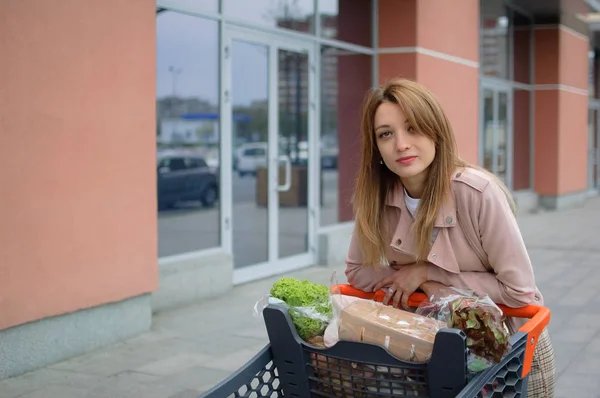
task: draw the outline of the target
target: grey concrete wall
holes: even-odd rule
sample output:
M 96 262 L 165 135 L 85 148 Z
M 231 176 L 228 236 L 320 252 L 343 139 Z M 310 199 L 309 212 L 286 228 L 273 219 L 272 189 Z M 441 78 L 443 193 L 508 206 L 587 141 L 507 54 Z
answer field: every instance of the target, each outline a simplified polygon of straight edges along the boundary
M 337 266 L 345 264 L 347 253 L 349 247 L 350 241 L 354 226 L 354 222 L 347 222 L 320 229 L 318 239 L 319 244 L 318 259 L 318 264 L 326 266 Z
M 589 193 L 588 190 L 570 194 L 554 196 L 540 196 L 540 206 L 545 209 L 552 210 L 561 210 L 579 206 L 583 205 L 589 197 Z
M 230 254 L 217 250 L 204 253 L 175 256 L 159 261 L 159 289 L 152 294 L 152 310 L 155 312 L 188 304 L 200 300 L 218 296 L 230 291 L 233 286 L 233 260 Z
M 110 345 L 149 330 L 152 318 L 151 307 L 151 296 L 146 294 L 122 301 L 41 320 L 17 326 L 0 331 L 0 380 L 14 376 L 70 358 L 98 348 Z
M 529 191 L 519 191 L 512 193 L 512 195 L 517 207 L 517 216 L 522 215 L 528 214 L 536 212 L 539 208 L 539 196 L 535 192 Z

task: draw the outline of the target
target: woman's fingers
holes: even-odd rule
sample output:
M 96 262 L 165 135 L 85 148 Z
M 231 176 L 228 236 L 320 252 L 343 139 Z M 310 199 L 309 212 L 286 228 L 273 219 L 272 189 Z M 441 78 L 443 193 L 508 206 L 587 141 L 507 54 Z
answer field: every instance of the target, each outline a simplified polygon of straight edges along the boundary
M 390 301 L 394 296 L 395 292 L 396 293 L 394 288 L 393 287 L 389 287 L 387 292 L 386 293 L 382 302 L 385 305 L 389 305 Z
M 393 307 L 398 308 L 403 295 L 403 292 L 399 290 L 400 291 L 396 291 L 393 300 Z
M 402 297 L 402 306 L 405 310 L 409 310 L 408 299 L 409 301 L 410 293 L 406 292 L 403 292 Z

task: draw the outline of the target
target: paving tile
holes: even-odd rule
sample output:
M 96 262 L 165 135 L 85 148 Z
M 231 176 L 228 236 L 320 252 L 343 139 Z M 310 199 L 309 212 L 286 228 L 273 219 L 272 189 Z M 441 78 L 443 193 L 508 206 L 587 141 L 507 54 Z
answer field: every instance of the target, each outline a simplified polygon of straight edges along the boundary
M 589 343 L 586 347 L 586 350 L 591 353 L 600 354 L 600 335 L 596 335 Z
M 188 370 L 190 368 L 210 362 L 213 357 L 206 355 L 182 352 L 172 356 L 148 363 L 135 369 L 136 372 L 152 375 L 167 376 Z
M 594 297 L 595 298 L 598 293 L 597 287 L 586 287 L 579 284 L 570 289 L 561 300 L 561 305 L 567 306 L 581 307 L 589 305 Z
M 65 370 L 74 372 L 100 376 L 111 376 L 126 370 L 134 369 L 148 362 L 146 358 L 120 353 L 115 353 L 110 350 L 105 352 L 97 352 L 68 360 L 49 366 L 50 369 L 61 370 Z
M 555 356 L 556 370 L 556 374 L 560 376 L 564 371 L 568 369 L 573 362 L 579 357 L 581 352 L 585 349 L 587 343 L 558 344 L 553 341 L 553 345 Z
M 198 398 L 201 394 L 202 392 L 198 390 L 189 390 L 185 390 L 180 392 L 176 394 L 169 397 L 167 398 Z
M 232 372 L 227 370 L 212 369 L 204 366 L 197 366 L 172 376 L 166 377 L 161 380 L 161 383 L 180 387 L 194 391 L 206 391 L 220 383 L 223 380 L 230 376 Z
M 42 368 L 33 372 L 30 372 L 23 375 L 0 381 L 0 397 L 5 398 L 19 397 L 23 395 L 48 386 L 54 384 L 60 384 L 65 386 L 78 387 L 92 386 L 99 382 L 101 378 L 89 375 L 67 371 L 58 370 L 46 368 Z
M 552 338 L 553 344 L 560 345 L 567 343 L 586 343 L 592 340 L 597 333 L 597 331 L 593 329 L 587 329 L 581 328 L 577 329 L 567 328 L 566 327 L 554 333 Z
M 88 390 L 84 388 L 78 388 L 70 386 L 62 385 L 51 385 L 44 388 L 39 389 L 30 393 L 21 396 L 18 398 L 52 398 L 56 397 L 65 398 L 87 398 L 91 395 Z
M 89 391 L 90 398 L 110 397 L 111 398 L 167 398 L 184 390 L 184 388 L 166 383 L 162 383 L 162 378 L 129 371 L 125 371 L 105 379 L 102 384 Z
M 598 396 L 600 391 L 600 379 L 597 374 L 579 374 L 568 371 L 560 376 L 557 381 L 557 389 L 561 394 L 565 394 L 571 390 L 578 389 L 586 391 L 590 391 L 591 395 L 587 395 L 587 397 L 592 396 Z M 570 395 L 574 398 L 580 395 Z M 580 396 L 585 397 L 586 395 Z
M 215 358 L 209 363 L 205 363 L 205 367 L 232 372 L 238 369 L 254 356 L 259 350 L 263 348 L 262 346 L 251 349 L 244 349 L 234 353 L 227 355 Z

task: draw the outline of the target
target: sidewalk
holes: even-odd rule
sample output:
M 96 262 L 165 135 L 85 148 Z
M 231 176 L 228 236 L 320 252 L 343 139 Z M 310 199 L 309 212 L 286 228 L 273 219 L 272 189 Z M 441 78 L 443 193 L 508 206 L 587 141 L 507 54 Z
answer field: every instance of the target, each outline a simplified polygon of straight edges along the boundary
M 267 291 L 277 277 L 237 287 L 228 296 L 157 314 L 150 332 L 116 345 L 56 364 L 27 374 L 0 382 L 0 398 L 192 398 L 216 384 L 235 370 L 267 343 L 266 333 L 262 321 L 254 318 L 252 312 L 253 304 Z M 581 397 L 600 397 L 600 290 L 600 237 L 597 232 L 600 221 L 600 198 L 594 198 L 581 208 L 558 212 L 548 212 L 520 217 L 519 221 L 535 267 L 538 284 L 553 314 L 550 329 L 557 356 L 558 378 L 556 397 L 566 398 Z M 337 271 L 339 283 L 345 282 L 342 265 L 336 268 L 312 267 L 291 275 L 327 284 L 333 271 Z

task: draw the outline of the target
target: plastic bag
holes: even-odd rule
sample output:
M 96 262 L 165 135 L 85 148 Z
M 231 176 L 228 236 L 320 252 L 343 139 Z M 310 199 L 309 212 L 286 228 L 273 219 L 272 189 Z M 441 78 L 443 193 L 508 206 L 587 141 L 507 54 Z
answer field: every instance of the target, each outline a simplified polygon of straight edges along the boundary
M 316 336 L 322 336 L 333 315 L 330 300 L 330 291 L 328 287 L 321 284 L 317 284 L 307 280 L 300 280 L 295 278 L 283 277 L 274 283 L 270 290 L 270 294 L 263 297 L 257 301 L 254 307 L 254 315 L 258 317 L 262 317 L 262 312 L 268 304 L 283 306 L 288 309 L 291 319 L 299 335 L 303 340 L 308 341 L 312 339 Z
M 500 362 L 510 350 L 510 333 L 505 323 L 505 317 L 501 309 L 486 295 L 478 295 L 473 291 L 451 287 L 440 297 L 431 297 L 429 301 L 425 301 L 417 308 L 416 313 L 425 316 L 437 319 L 446 323 L 448 327 L 462 330 L 467 336 L 466 345 L 469 350 L 468 369 L 473 372 L 479 372 L 490 366 Z

